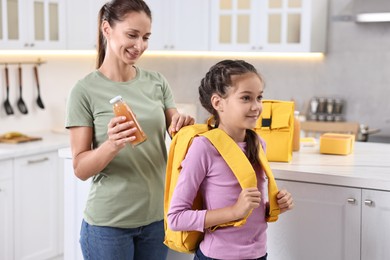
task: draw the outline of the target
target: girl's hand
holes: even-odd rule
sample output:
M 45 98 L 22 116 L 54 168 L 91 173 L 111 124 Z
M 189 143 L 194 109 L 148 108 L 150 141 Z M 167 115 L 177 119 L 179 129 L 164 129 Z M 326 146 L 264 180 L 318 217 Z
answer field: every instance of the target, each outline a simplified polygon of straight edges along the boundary
M 292 197 L 290 193 L 287 190 L 283 189 L 284 190 L 280 190 L 277 195 L 277 202 L 280 209 L 280 213 L 286 212 L 287 210 L 291 210 L 294 206 Z
M 172 116 L 171 124 L 168 130 L 168 132 L 172 137 L 172 134 L 178 132 L 180 129 L 181 128 L 188 125 L 193 125 L 195 121 L 194 118 L 188 115 L 177 113 Z
M 108 128 L 107 133 L 108 137 L 108 141 L 118 150 L 122 149 L 125 145 L 125 144 L 133 141 L 137 138 L 133 135 L 137 130 L 133 121 L 126 121 L 126 117 L 113 117 L 108 124 Z
M 242 190 L 237 201 L 233 207 L 234 214 L 237 214 L 237 219 L 241 219 L 248 215 L 249 211 L 253 209 L 259 207 L 261 200 L 261 193 L 258 189 L 254 187 L 255 188 L 249 188 Z

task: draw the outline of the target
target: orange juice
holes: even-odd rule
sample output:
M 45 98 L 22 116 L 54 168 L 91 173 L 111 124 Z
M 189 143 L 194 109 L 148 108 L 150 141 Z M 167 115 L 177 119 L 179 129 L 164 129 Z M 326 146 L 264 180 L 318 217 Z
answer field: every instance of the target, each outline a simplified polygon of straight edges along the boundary
M 115 116 L 124 116 L 126 117 L 126 121 L 133 121 L 137 130 L 134 135 L 136 136 L 136 139 L 133 141 L 131 143 L 133 147 L 147 140 L 147 136 L 146 135 L 143 131 L 130 107 L 124 102 L 121 96 L 116 96 L 116 97 L 110 100 L 110 102 L 113 106 L 113 109 Z

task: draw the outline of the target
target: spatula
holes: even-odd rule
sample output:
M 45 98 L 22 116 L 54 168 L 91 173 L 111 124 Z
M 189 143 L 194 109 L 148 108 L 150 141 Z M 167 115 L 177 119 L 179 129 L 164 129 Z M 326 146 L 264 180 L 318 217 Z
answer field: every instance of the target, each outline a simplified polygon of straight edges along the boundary
M 14 114 L 14 113 L 13 109 L 9 101 L 9 77 L 8 70 L 7 66 L 5 66 L 5 70 L 6 86 L 6 100 L 4 102 L 4 107 L 7 115 L 11 115 Z
M 28 112 L 27 108 L 24 101 L 23 102 L 22 95 L 22 69 L 20 65 L 19 65 L 18 69 L 19 73 L 19 84 L 20 96 L 17 102 L 17 105 L 19 109 L 22 114 L 27 114 Z
M 35 78 L 37 87 L 38 94 L 37 98 L 36 102 L 37 100 L 37 105 L 42 109 L 44 109 L 44 105 L 40 95 L 40 88 L 38 74 L 37 66 L 35 64 L 34 69 Z

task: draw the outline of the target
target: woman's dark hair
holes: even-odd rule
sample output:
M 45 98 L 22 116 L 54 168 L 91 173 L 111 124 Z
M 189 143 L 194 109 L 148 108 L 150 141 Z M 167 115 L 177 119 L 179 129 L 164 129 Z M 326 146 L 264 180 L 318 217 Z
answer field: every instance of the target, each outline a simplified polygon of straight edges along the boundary
M 248 73 L 253 73 L 257 75 L 263 83 L 264 82 L 261 76 L 257 71 L 254 66 L 242 60 L 223 60 L 212 66 L 201 81 L 199 88 L 199 99 L 201 104 L 208 112 L 214 116 L 216 128 L 218 125 L 220 120 L 217 112 L 212 105 L 211 100 L 212 95 L 216 94 L 224 98 L 227 96 L 228 89 L 233 86 L 234 82 L 232 82 L 232 76 L 241 75 Z M 251 163 L 261 163 L 258 155 L 259 141 L 257 134 L 252 129 L 247 129 L 245 138 L 247 143 L 247 157 Z
M 101 30 L 101 25 L 103 21 L 107 21 L 112 28 L 117 22 L 123 21 L 124 17 L 129 13 L 134 12 L 143 12 L 152 20 L 151 10 L 146 3 L 142 0 L 112 0 L 103 5 L 98 14 L 98 29 L 97 50 L 98 54 L 96 63 L 96 67 L 99 68 L 104 60 L 105 55 L 106 41 Z

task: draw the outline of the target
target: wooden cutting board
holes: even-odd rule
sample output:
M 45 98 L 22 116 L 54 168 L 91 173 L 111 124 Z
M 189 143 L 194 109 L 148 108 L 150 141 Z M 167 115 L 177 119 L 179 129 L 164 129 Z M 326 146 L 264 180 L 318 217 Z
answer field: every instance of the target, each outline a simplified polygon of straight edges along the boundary
M 42 138 L 40 137 L 25 136 L 21 136 L 19 137 L 15 137 L 11 139 L 5 139 L 0 137 L 0 143 L 7 143 L 14 144 L 27 142 L 34 141 L 42 140 Z

